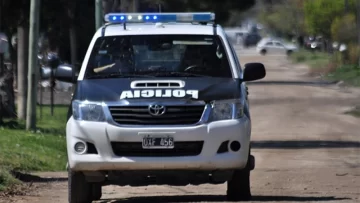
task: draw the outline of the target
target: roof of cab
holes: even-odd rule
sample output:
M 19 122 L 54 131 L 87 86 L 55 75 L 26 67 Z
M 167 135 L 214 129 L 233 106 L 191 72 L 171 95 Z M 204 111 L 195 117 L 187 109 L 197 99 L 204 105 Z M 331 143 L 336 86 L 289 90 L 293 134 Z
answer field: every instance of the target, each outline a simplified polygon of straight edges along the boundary
M 182 34 L 205 35 L 213 35 L 214 31 L 213 24 L 204 25 L 187 23 L 140 23 L 132 24 L 127 22 L 126 26 L 126 30 L 124 30 L 124 24 L 112 24 L 107 26 L 105 30 L 105 36 L 129 35 L 151 35 L 172 34 Z M 102 31 L 102 27 L 97 31 L 96 35 L 101 36 Z M 217 31 L 221 31 L 221 26 L 217 25 Z

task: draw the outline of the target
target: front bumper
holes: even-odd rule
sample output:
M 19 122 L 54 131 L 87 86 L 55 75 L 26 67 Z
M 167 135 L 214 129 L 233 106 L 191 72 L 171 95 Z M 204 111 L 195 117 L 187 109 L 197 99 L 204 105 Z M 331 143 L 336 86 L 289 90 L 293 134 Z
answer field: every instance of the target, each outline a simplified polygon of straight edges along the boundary
M 246 116 L 238 120 L 232 120 L 220 121 L 188 127 L 122 127 L 107 123 L 80 121 L 75 121 L 72 117 L 68 120 L 66 131 L 68 159 L 68 167 L 73 171 L 78 171 L 141 170 L 217 170 L 240 169 L 245 167 L 248 159 L 250 140 L 250 121 Z M 138 134 L 142 132 L 146 132 L 154 134 L 161 133 L 171 134 L 175 141 L 175 147 L 177 142 L 188 142 L 203 141 L 201 152 L 197 155 L 191 156 L 176 156 L 176 152 L 173 156 L 117 156 L 112 147 L 112 142 L 124 142 L 141 143 L 143 136 Z M 74 145 L 79 141 L 90 143 L 94 145 L 96 149 L 96 153 L 88 154 L 77 154 L 74 149 Z M 241 148 L 237 151 L 233 151 L 229 148 L 231 141 L 239 141 Z M 220 146 L 228 140 L 228 151 L 220 153 L 218 151 Z

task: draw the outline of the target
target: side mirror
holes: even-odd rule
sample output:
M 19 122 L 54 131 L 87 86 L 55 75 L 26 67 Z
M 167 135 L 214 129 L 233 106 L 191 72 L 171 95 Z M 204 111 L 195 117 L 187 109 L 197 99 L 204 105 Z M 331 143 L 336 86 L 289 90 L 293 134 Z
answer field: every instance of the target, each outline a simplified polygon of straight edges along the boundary
M 243 75 L 243 81 L 252 81 L 261 79 L 265 77 L 266 76 L 266 72 L 265 67 L 262 63 L 249 63 L 245 64 L 245 67 Z
M 74 83 L 76 83 L 77 78 L 78 74 L 71 65 L 65 64 L 61 64 L 63 65 L 59 65 L 55 70 L 54 76 L 55 78 L 56 79 L 63 82 Z

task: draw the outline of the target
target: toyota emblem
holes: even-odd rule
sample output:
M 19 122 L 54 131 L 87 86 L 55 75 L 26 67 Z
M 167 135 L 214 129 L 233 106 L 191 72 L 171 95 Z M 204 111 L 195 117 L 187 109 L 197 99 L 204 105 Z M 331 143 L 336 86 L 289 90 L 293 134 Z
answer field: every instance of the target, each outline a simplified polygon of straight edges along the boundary
M 164 114 L 166 110 L 165 106 L 156 104 L 151 104 L 153 105 L 149 105 L 148 109 L 149 113 L 150 114 L 154 116 L 159 116 Z

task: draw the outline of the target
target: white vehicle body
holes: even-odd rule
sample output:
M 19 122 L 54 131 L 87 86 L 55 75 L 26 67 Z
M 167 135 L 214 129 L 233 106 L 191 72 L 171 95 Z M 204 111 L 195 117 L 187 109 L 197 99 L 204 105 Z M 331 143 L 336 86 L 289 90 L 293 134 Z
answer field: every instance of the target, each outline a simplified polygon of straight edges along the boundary
M 280 40 L 273 39 L 269 38 L 264 38 L 258 43 L 256 49 L 258 53 L 263 54 L 289 54 L 298 50 L 297 46 L 295 44 L 289 43 L 285 43 Z
M 75 92 L 66 128 L 68 163 L 71 179 L 69 183 L 69 202 L 77 202 L 76 198 L 85 198 L 76 196 L 75 187 L 88 187 L 85 183 L 79 183 L 77 176 L 81 174 L 88 183 L 103 185 L 107 184 L 126 185 L 174 184 L 179 185 L 210 183 L 223 183 L 233 176 L 234 171 L 254 168 L 254 159 L 250 154 L 251 123 L 245 83 L 233 83 L 234 80 L 240 81 L 243 77 L 243 72 L 233 49 L 220 26 L 206 25 L 197 25 L 185 23 L 151 24 L 132 24 L 128 23 L 125 31 L 123 25 L 108 25 L 104 33 L 102 28 L 96 32 L 90 44 L 77 79 L 78 86 Z M 221 39 L 232 76 L 223 85 L 230 84 L 229 89 L 238 89 L 238 97 L 221 99 L 208 103 L 202 96 L 202 90 L 215 85 L 225 79 L 175 77 L 171 78 L 133 78 L 91 80 L 86 78 L 86 72 L 97 40 L 103 37 L 141 36 L 154 36 L 171 35 L 191 36 L 195 35 L 208 36 L 213 36 L 214 32 Z M 190 111 L 197 116 L 193 122 L 184 124 L 181 120 L 177 124 L 176 119 L 189 119 L 183 116 Z M 169 177 L 165 174 L 182 178 L 176 179 L 172 178 L 158 179 L 153 184 L 147 180 L 150 176 Z M 216 115 L 224 109 L 229 109 L 229 115 Z M 131 113 L 131 119 L 126 120 L 124 116 Z M 162 114 L 169 115 L 168 119 L 161 119 Z M 190 97 L 196 101 L 189 101 L 186 96 Z M 135 114 L 133 109 L 144 114 Z M 158 137 L 161 143 L 155 146 Z M 223 88 L 220 83 L 216 88 Z M 230 192 L 232 197 L 237 192 Z M 141 181 L 138 177 L 146 178 Z M 118 92 L 117 87 L 123 90 Z M 92 98 L 101 98 L 96 101 Z M 213 178 L 208 179 L 211 173 Z M 176 87 L 169 85 L 174 83 Z M 111 94 L 116 96 L 107 97 Z

